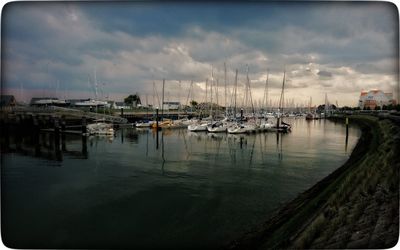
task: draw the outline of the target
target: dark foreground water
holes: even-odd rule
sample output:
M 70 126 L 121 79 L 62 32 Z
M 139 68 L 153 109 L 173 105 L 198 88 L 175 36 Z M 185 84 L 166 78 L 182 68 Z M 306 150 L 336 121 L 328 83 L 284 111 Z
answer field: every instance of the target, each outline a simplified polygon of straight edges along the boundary
M 2 148 L 2 232 L 3 242 L 10 247 L 24 248 L 60 248 L 173 247 L 202 247 L 219 246 L 228 242 L 269 217 L 273 211 L 342 165 L 348 158 L 360 135 L 359 129 L 350 127 L 347 146 L 343 124 L 320 120 L 308 122 L 303 119 L 289 120 L 294 130 L 288 134 L 265 133 L 249 135 L 213 135 L 205 133 L 191 133 L 184 129 L 159 132 L 157 144 L 157 135 L 150 130 L 120 129 L 114 138 L 100 137 L 89 137 L 85 146 L 79 136 L 68 136 L 67 141 L 60 152 L 55 149 L 50 135 L 42 135 L 40 144 L 31 145 L 27 138 L 10 138 L 10 149 Z

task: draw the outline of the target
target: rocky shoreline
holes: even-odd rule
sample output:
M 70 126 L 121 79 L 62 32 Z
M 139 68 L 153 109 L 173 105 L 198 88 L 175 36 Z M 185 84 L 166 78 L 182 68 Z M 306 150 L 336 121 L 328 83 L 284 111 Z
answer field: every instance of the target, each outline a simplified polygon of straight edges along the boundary
M 319 248 L 390 248 L 397 244 L 399 233 L 399 180 L 400 158 L 400 125 L 387 119 L 381 119 L 365 116 L 350 116 L 350 122 L 359 126 L 362 131 L 362 134 L 348 161 L 338 169 L 290 202 L 263 223 L 227 245 L 227 249 L 245 249 L 288 248 L 292 249 Z M 344 117 L 337 117 L 336 120 L 342 121 Z

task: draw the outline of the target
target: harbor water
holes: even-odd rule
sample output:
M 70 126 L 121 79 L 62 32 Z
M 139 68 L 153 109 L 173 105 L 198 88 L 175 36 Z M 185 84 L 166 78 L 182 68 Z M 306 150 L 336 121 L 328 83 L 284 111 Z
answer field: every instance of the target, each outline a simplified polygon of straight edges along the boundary
M 339 167 L 348 159 L 360 135 L 360 129 L 350 126 L 347 141 L 344 123 L 336 123 L 326 120 L 307 121 L 303 118 L 284 120 L 292 124 L 292 132 L 286 134 L 264 133 L 244 135 L 212 134 L 204 132 L 193 133 L 185 129 L 165 130 L 157 132 L 147 129 L 124 128 L 117 131 L 114 137 L 88 137 L 85 144 L 79 135 L 67 135 L 65 144 L 60 151 L 55 150 L 49 134 L 41 135 L 39 145 L 30 145 L 27 139 L 10 136 L 8 149 L 2 148 L 2 235 L 5 244 L 17 248 L 106 248 L 161 247 L 166 248 L 191 247 L 216 247 L 224 245 L 267 219 L 272 213 Z

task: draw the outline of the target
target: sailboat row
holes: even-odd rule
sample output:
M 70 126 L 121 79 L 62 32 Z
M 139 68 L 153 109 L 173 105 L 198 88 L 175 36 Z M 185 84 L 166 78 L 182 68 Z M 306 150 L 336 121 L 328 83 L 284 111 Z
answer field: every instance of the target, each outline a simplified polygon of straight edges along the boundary
M 206 131 L 212 133 L 229 133 L 234 134 L 260 132 L 268 131 L 275 132 L 287 132 L 291 131 L 291 125 L 283 121 L 283 112 L 284 96 L 286 76 L 286 72 L 284 70 L 282 86 L 278 109 L 275 116 L 264 112 L 261 114 L 256 114 L 253 102 L 249 76 L 249 68 L 247 65 L 243 106 L 240 110 L 240 117 L 236 111 L 238 110 L 237 104 L 238 72 L 236 68 L 234 87 L 232 91 L 232 105 L 226 108 L 224 112 L 217 108 L 214 111 L 214 104 L 216 101 L 216 107 L 219 107 L 218 93 L 219 87 L 219 82 L 214 77 L 214 70 L 212 66 L 211 71 L 211 78 L 206 80 L 206 87 L 205 102 L 200 113 L 209 113 L 210 115 L 204 118 L 201 115 L 197 118 L 190 119 L 186 118 L 176 120 L 164 119 L 163 110 L 161 107 L 161 116 L 159 121 L 143 121 L 135 124 L 137 128 L 149 127 L 154 128 L 186 128 L 192 132 L 197 132 Z M 265 111 L 268 97 L 268 87 L 269 71 L 267 75 L 263 104 L 264 106 L 263 111 Z M 227 106 L 226 75 L 226 66 L 224 63 L 225 72 L 224 76 L 225 90 L 225 106 Z M 164 102 L 165 79 L 163 79 L 162 90 L 162 105 Z M 187 100 L 189 100 L 190 88 Z M 216 100 L 213 100 L 215 94 Z

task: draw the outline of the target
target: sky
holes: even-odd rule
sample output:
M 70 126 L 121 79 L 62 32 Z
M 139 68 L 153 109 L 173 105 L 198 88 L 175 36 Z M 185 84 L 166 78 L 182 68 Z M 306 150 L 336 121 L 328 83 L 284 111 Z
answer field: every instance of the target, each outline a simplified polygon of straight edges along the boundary
M 161 98 L 162 82 L 165 78 L 165 101 L 179 101 L 185 104 L 189 98 L 201 102 L 206 100 L 206 80 L 213 86 L 213 101 L 223 105 L 231 104 L 236 68 L 238 72 L 238 103 L 243 102 L 247 78 L 247 68 L 252 99 L 256 105 L 263 105 L 266 81 L 268 75 L 268 104 L 278 103 L 285 71 L 285 100 L 296 105 L 308 106 L 312 97 L 312 105 L 323 104 L 327 95 L 329 102 L 343 106 L 357 106 L 361 90 L 378 89 L 396 94 L 399 80 L 398 66 L 398 10 L 394 4 L 381 2 L 268 2 L 228 3 L 196 2 L 192 3 L 162 2 L 13 2 L 3 7 L 2 18 L 2 93 L 13 94 L 19 101 L 29 101 L 31 97 L 53 96 L 60 98 L 95 98 L 97 88 L 97 99 L 122 100 L 130 94 L 139 93 L 143 103 L 157 104 L 157 96 Z M 208 87 L 207 96 L 210 102 L 210 91 Z M 189 92 L 192 80 L 192 89 L 189 97 Z M 225 99 L 225 81 L 227 95 Z M 224 67 L 226 63 L 226 79 Z

